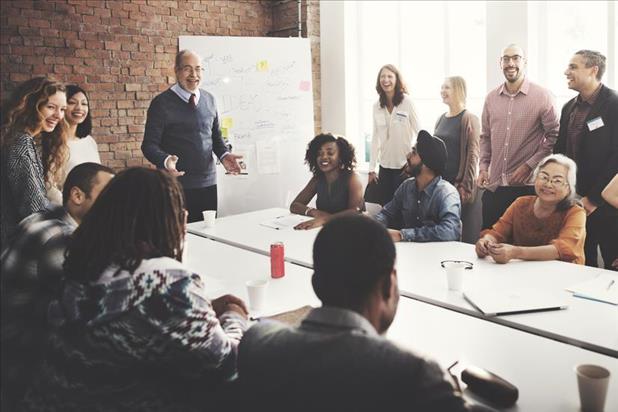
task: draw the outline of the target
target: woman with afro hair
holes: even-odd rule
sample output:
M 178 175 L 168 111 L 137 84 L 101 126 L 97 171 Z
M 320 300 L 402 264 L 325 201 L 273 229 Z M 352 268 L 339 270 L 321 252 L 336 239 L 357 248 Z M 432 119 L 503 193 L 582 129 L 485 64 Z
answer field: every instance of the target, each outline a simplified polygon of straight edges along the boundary
M 305 161 L 313 175 L 307 184 L 290 205 L 290 212 L 313 217 L 313 219 L 298 224 L 295 229 L 305 230 L 320 227 L 335 216 L 352 213 L 357 213 L 364 210 L 363 189 L 359 176 L 354 172 L 356 161 L 354 148 L 344 137 L 337 137 L 329 133 L 324 133 L 316 136 L 308 145 L 305 156 Z M 316 208 L 309 207 L 308 203 L 317 195 Z

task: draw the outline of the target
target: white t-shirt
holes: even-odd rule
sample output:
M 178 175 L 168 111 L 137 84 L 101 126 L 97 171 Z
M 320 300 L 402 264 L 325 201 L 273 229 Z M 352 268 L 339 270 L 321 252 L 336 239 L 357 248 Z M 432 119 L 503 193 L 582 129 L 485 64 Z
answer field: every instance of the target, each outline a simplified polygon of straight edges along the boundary
M 100 156 L 98 150 L 97 144 L 93 138 L 89 135 L 83 138 L 73 139 L 68 140 L 67 143 L 69 150 L 69 156 L 64 171 L 64 175 L 61 182 L 52 184 L 47 183 L 47 196 L 51 203 L 58 205 L 62 205 L 62 188 L 67 175 L 73 168 L 79 164 L 88 162 L 101 163 Z
M 405 94 L 404 98 L 400 104 L 394 107 L 391 113 L 385 108 L 380 107 L 379 101 L 374 104 L 373 109 L 373 134 L 371 146 L 369 172 L 375 171 L 376 164 L 380 164 L 383 167 L 391 169 L 400 169 L 406 162 L 406 156 L 410 151 L 416 140 L 419 129 L 419 124 L 412 100 Z
M 67 144 L 69 148 L 69 157 L 66 164 L 65 173 L 68 174 L 76 165 L 88 162 L 101 163 L 100 157 L 96 141 L 89 135 L 83 138 L 73 139 L 68 140 Z

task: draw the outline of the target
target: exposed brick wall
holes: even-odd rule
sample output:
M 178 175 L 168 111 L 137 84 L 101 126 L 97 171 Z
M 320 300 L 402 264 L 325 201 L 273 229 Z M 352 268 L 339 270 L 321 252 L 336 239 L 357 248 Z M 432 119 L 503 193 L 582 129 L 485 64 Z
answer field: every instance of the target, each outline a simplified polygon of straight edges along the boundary
M 257 0 L 220 1 L 216 0 L 133 0 L 129 1 L 107 0 L 2 0 L 0 4 L 0 89 L 2 101 L 17 83 L 37 75 L 50 75 L 61 81 L 79 83 L 89 92 L 93 126 L 93 136 L 97 140 L 103 162 L 117 170 L 130 166 L 148 164 L 140 150 L 147 109 L 152 98 L 174 82 L 173 61 L 177 48 L 178 37 L 182 35 L 265 36 L 273 29 L 273 15 L 292 4 L 296 7 L 296 1 L 276 2 Z M 318 13 L 318 33 L 312 27 L 311 18 L 308 26 L 312 37 L 314 88 L 319 94 L 319 7 L 315 1 L 304 2 L 304 10 Z M 314 47 L 317 43 L 317 70 Z M 319 109 L 316 115 L 319 123 Z

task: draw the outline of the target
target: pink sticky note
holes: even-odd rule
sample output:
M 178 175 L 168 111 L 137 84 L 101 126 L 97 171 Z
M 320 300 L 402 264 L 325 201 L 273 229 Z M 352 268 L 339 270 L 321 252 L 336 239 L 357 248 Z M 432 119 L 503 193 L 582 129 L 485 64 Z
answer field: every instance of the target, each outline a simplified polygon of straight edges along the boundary
M 311 84 L 310 81 L 308 81 L 304 80 L 306 81 L 301 81 L 299 85 L 299 90 L 304 91 L 309 91 L 310 89 Z

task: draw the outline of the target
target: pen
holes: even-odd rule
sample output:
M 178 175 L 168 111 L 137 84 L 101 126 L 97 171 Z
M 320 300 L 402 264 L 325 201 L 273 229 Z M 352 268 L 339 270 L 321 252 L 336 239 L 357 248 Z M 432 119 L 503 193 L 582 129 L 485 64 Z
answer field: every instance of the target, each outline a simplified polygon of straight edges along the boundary
M 611 280 L 606 290 L 608 290 L 614 285 L 615 281 L 616 280 Z

